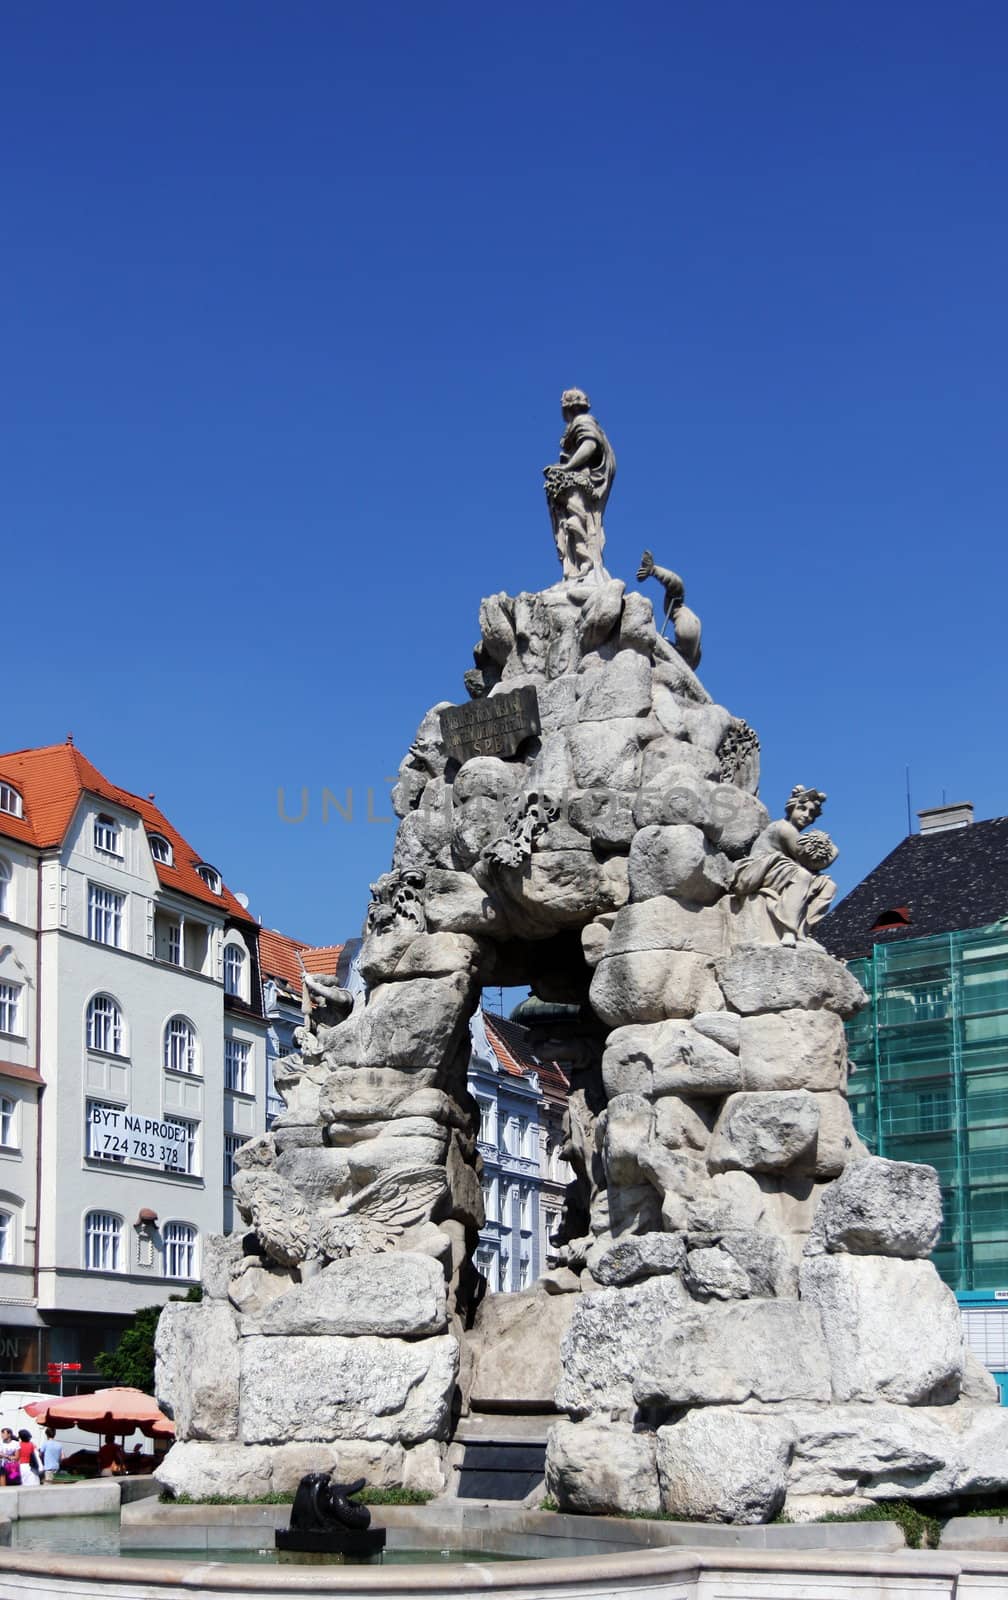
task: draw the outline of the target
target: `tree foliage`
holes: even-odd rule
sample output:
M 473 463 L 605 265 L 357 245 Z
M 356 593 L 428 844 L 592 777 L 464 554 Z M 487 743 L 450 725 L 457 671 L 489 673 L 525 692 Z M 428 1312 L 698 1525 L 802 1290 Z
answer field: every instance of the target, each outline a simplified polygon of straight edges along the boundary
M 113 1384 L 137 1388 L 153 1396 L 154 1389 L 154 1341 L 161 1305 L 142 1307 L 135 1313 L 132 1323 L 123 1331 L 115 1348 L 97 1355 L 95 1364 L 99 1372 Z
M 154 1344 L 157 1325 L 162 1306 L 154 1305 L 141 1308 L 135 1313 L 131 1324 L 125 1328 L 114 1350 L 98 1353 L 95 1364 L 99 1373 L 113 1384 L 136 1388 L 153 1396 L 155 1364 Z M 194 1284 L 184 1296 L 172 1296 L 176 1300 L 199 1301 L 202 1297 L 202 1289 Z

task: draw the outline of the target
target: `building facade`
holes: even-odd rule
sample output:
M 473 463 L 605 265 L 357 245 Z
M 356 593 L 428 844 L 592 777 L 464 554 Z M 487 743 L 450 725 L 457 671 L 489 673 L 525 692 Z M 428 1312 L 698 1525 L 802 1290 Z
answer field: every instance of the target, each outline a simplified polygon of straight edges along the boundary
M 955 805 L 920 812 L 921 832 L 908 837 L 844 899 L 818 932 L 829 951 L 845 958 L 869 995 L 869 1006 L 847 1025 L 851 1069 L 850 1102 L 857 1130 L 873 1153 L 892 1159 L 926 1163 L 938 1170 L 945 1220 L 933 1263 L 958 1297 L 970 1346 L 995 1375 L 1008 1404 L 1008 818 L 973 823 L 971 806 Z
M 358 939 L 342 945 L 314 947 L 273 930 L 263 929 L 259 933 L 260 960 L 262 972 L 264 1011 L 267 1021 L 266 1049 L 267 1059 L 267 1126 L 284 1108 L 284 1101 L 275 1088 L 273 1072 L 277 1062 L 299 1050 L 294 1031 L 302 1024 L 302 982 L 304 974 L 336 976 L 344 986 L 352 987 L 351 960 L 361 944 Z
M 184 1292 L 200 1278 L 202 1238 L 231 1228 L 230 1175 L 236 1148 L 266 1126 L 266 1041 L 256 924 L 214 865 L 197 855 L 154 803 L 112 784 L 70 743 L 0 756 L 0 1384 L 33 1383 L 51 1360 L 81 1361 L 81 1382 L 95 1376 L 94 1357 L 113 1344 L 134 1310 Z
M 527 1030 L 519 1024 L 480 1010 L 470 1023 L 471 1047 L 468 1086 L 480 1110 L 478 1145 L 483 1164 L 484 1226 L 480 1233 L 476 1262 L 491 1292 L 513 1292 L 530 1286 L 548 1265 L 549 1240 L 560 1220 L 566 1186 L 572 1175 L 561 1154 L 568 1085 L 558 1065 L 533 1055 Z

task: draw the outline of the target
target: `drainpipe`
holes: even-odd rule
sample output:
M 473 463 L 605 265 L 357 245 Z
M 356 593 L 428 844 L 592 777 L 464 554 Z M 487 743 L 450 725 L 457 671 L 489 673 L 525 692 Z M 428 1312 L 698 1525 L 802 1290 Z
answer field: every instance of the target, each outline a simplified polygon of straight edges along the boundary
M 37 1094 L 36 1127 L 35 1237 L 33 1276 L 33 1296 L 37 1304 L 39 1291 L 42 1177 L 42 1131 L 44 1084 L 39 1084 Z M 37 864 L 36 944 L 37 949 L 36 968 L 35 1036 L 36 1068 L 41 1078 L 42 968 L 42 858 L 40 854 Z M 41 1349 L 39 1359 L 41 1369 Z

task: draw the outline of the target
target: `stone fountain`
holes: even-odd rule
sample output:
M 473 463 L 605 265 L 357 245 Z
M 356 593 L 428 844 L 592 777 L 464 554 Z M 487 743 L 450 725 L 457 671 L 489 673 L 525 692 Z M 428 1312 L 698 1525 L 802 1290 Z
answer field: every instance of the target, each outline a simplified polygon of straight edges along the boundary
M 992 1492 L 1008 1486 L 1008 1428 L 991 1379 L 965 1351 L 957 1305 L 930 1262 L 942 1215 L 934 1169 L 871 1158 L 850 1123 L 844 1023 L 865 1001 L 857 982 L 813 937 L 835 889 L 825 872 L 837 850 L 817 823 L 826 795 L 797 784 L 774 819 L 758 798 L 759 740 L 747 722 L 711 700 L 698 677 L 700 621 L 683 605 L 683 581 L 645 552 L 640 575 L 662 584 L 673 640 L 656 628 L 651 601 L 605 571 L 603 517 L 616 466 L 611 447 L 581 390 L 564 393 L 564 442 L 544 478 L 562 579 L 546 591 L 484 599 L 466 703 L 441 702 L 424 716 L 393 793 L 399 823 L 390 870 L 373 885 L 359 963 L 368 992 L 355 996 L 317 979 L 307 983 L 300 1049 L 276 1078 L 286 1106 L 272 1131 L 239 1152 L 234 1196 L 248 1230 L 206 1242 L 203 1303 L 168 1305 L 158 1327 L 158 1397 L 175 1418 L 178 1439 L 158 1475 L 174 1491 L 250 1495 L 295 1487 L 306 1471 L 442 1491 L 447 1451 L 485 1351 L 474 1249 L 483 1214 L 474 1104 L 467 1090 L 468 1024 L 484 986 L 529 983 L 539 996 L 579 1006 L 580 1025 L 562 1043 L 571 1089 L 566 1155 L 574 1173 L 552 1269 L 526 1297 L 540 1346 L 553 1340 L 557 1383 L 545 1481 L 562 1509 L 649 1512 L 739 1523 L 899 1498 Z M 494 1335 L 504 1356 L 512 1320 L 502 1319 Z

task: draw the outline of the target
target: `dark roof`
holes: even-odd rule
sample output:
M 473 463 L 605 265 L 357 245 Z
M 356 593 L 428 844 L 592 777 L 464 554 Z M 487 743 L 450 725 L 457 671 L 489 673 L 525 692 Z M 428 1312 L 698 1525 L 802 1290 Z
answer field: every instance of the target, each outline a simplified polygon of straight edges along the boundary
M 873 945 L 987 926 L 1008 915 L 1008 816 L 946 830 L 908 836 L 856 886 L 815 930 L 815 937 L 834 955 L 848 959 L 869 955 Z M 905 923 L 891 917 L 898 910 L 909 918 Z M 880 919 L 897 925 L 879 928 Z

